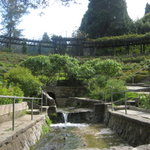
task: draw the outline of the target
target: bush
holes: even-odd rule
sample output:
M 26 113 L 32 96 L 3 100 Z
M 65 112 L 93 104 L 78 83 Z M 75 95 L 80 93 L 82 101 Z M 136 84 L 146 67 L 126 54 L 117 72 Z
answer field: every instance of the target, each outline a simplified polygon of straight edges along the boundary
M 31 70 L 33 75 L 49 75 L 49 72 L 52 71 L 50 67 L 51 67 L 49 58 L 47 57 L 49 56 L 43 56 L 42 55 L 38 56 L 30 57 L 21 63 L 20 65 L 27 68 Z
M 15 86 L 11 87 L 8 87 L 8 88 L 5 86 L 0 85 L 0 90 L 1 88 L 0 93 L 0 95 L 13 96 L 18 96 L 23 97 L 24 95 L 23 91 L 18 87 L 13 87 Z M 13 102 L 12 99 L 8 98 L 0 98 L 0 104 L 11 104 Z M 16 102 L 17 103 L 22 102 L 22 99 L 16 99 L 15 103 Z
M 116 61 L 114 60 L 109 59 L 102 61 L 99 65 L 99 67 L 97 66 L 99 69 L 101 73 L 101 74 L 111 77 L 113 77 L 119 74 L 119 73 L 122 69 L 122 65 Z
M 88 62 L 83 63 L 85 64 L 80 65 L 79 71 L 79 75 L 78 73 L 79 78 L 83 79 L 84 81 L 86 79 L 87 80 L 91 78 L 95 75 L 95 70 L 92 65 Z
M 103 97 L 104 90 L 103 90 L 106 85 L 107 81 L 107 80 L 106 76 L 96 76 L 96 77 L 89 80 L 88 82 L 88 86 L 89 96 L 94 99 L 102 99 Z
M 79 75 L 84 78 L 88 79 L 93 77 L 94 76 L 100 75 L 109 77 L 113 77 L 119 75 L 119 73 L 120 73 L 122 69 L 122 65 L 116 61 L 111 59 L 104 60 L 98 59 L 93 59 L 88 61 L 87 61 L 83 64 L 80 66 Z
M 107 100 L 109 100 L 110 102 L 111 98 L 111 92 L 115 92 L 113 95 L 113 99 L 114 101 L 124 98 L 124 91 L 128 90 L 127 89 L 125 85 L 125 82 L 121 80 L 115 79 L 109 79 L 107 82 L 106 86 L 105 87 L 106 96 Z
M 72 57 L 70 57 L 67 55 L 60 55 L 56 54 L 54 55 L 50 55 L 49 57 L 52 69 L 52 71 L 56 76 L 56 73 L 59 77 L 62 72 L 66 78 L 67 79 L 76 79 L 78 75 L 79 69 L 79 61 L 76 59 Z
M 135 92 L 127 92 L 126 95 L 126 97 L 130 99 L 134 99 L 139 98 L 139 94 Z
M 144 95 L 143 93 L 140 97 L 140 102 L 139 100 L 140 107 L 148 109 L 150 109 L 150 100 L 149 95 Z
M 24 93 L 25 96 L 34 96 L 38 95 L 41 91 L 42 84 L 38 79 L 37 77 L 33 76 L 30 70 L 26 68 L 21 67 L 17 67 L 12 69 L 7 73 L 5 75 L 5 79 L 7 79 L 9 85 L 13 84 L 14 85 L 18 85 Z
M 44 56 L 37 56 L 31 57 L 26 60 L 20 64 L 22 66 L 27 68 L 31 70 L 34 75 L 39 76 L 46 76 L 54 80 L 60 79 L 59 78 L 59 77 L 68 79 L 73 78 L 77 78 L 78 74 L 79 67 L 79 63 L 77 59 L 70 57 L 66 55 L 62 55 L 54 54 L 56 55 Z

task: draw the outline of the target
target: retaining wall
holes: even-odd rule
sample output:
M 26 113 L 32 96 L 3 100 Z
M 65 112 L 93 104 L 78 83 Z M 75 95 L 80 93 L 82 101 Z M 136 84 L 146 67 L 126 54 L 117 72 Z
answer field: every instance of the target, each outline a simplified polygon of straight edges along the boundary
M 105 124 L 113 130 L 126 141 L 131 145 L 134 146 L 138 146 L 144 144 L 149 144 L 150 142 L 150 120 L 133 116 L 126 115 L 124 114 L 120 114 L 107 108 L 107 106 L 106 105 L 106 110 L 104 120 Z
M 6 105 L 0 105 L 0 123 L 11 120 L 12 118 L 13 105 L 12 104 L 8 104 Z M 23 102 L 21 103 L 16 103 L 15 106 L 15 116 L 16 118 L 24 114 L 24 113 L 28 108 L 27 102 Z
M 2 142 L 4 143 L 0 143 L 0 150 L 30 150 L 31 146 L 32 146 L 40 139 L 42 132 L 42 127 L 45 123 L 45 117 L 41 117 L 41 118 L 37 120 L 30 124 L 31 125 L 26 126 L 18 131 L 15 131 L 15 133 L 4 141 Z
M 83 95 L 85 91 L 85 88 L 81 86 L 49 86 L 44 89 L 48 92 L 52 92 L 55 96 L 57 105 L 59 107 L 66 107 L 66 101 L 67 101 L 69 97 L 78 97 Z

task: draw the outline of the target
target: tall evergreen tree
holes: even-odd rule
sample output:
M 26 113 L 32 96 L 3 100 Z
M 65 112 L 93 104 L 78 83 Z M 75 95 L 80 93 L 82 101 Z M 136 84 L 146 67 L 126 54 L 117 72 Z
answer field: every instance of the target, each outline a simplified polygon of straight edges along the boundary
M 50 42 L 50 39 L 47 33 L 45 32 L 42 37 L 42 41 L 46 42 Z
M 150 32 L 150 13 L 145 14 L 147 15 L 143 15 L 145 16 L 135 22 L 136 33 L 140 34 L 144 34 L 148 32 Z
M 150 13 L 150 4 L 147 3 L 145 9 L 145 15 L 149 13 Z
M 119 35 L 124 34 L 130 32 L 130 25 L 132 24 L 132 20 L 129 17 L 127 12 L 126 1 L 124 0 L 90 0 L 90 1 L 87 12 L 85 14 L 82 20 L 80 28 L 81 31 L 86 33 L 90 36 L 88 37 L 95 38 L 105 36 Z
M 18 3 L 17 0 L 6 0 L 6 1 L 2 3 L 2 0 L 0 3 L 1 12 L 2 20 L 1 25 L 2 23 L 4 33 L 3 34 L 9 37 L 19 37 L 21 32 L 19 31 L 21 30 L 17 29 L 17 26 L 20 22 L 20 20 L 22 16 L 26 11 L 27 8 L 25 7 L 23 3 Z

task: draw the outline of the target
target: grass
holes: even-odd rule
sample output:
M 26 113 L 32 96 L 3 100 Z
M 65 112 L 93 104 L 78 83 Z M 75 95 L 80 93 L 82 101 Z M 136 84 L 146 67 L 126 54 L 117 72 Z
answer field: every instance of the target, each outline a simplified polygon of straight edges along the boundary
M 14 66 L 18 64 L 22 61 L 26 59 L 28 56 L 26 55 L 16 53 L 4 52 L 0 52 L 0 62 L 5 64 L 6 65 Z

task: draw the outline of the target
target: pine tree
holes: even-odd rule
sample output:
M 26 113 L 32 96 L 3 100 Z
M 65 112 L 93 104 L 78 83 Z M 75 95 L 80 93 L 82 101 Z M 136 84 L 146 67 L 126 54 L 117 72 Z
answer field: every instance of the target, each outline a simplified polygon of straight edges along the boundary
M 145 9 L 145 15 L 149 13 L 150 13 L 150 4 L 147 3 Z
M 126 33 L 130 32 L 130 26 L 132 23 L 132 22 L 128 15 L 127 10 L 126 4 L 125 0 L 90 0 L 90 1 L 87 12 L 85 14 L 82 20 L 80 28 L 81 31 L 87 33 L 89 37 L 94 38 L 105 36 L 121 35 Z
M 45 32 L 42 37 L 42 41 L 46 42 L 50 42 L 50 39 L 47 33 Z
M 24 3 L 18 3 L 17 0 L 5 0 L 7 1 L 3 2 L 3 4 L 1 0 L 0 4 L 2 20 L 1 25 L 2 23 L 4 33 L 3 34 L 11 38 L 12 37 L 19 37 L 21 33 L 21 30 L 17 29 L 17 26 L 20 22 L 20 20 L 23 15 L 26 11 L 27 8 L 22 4 Z

